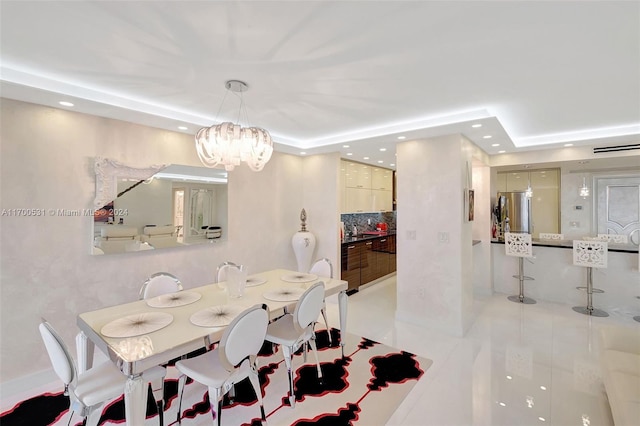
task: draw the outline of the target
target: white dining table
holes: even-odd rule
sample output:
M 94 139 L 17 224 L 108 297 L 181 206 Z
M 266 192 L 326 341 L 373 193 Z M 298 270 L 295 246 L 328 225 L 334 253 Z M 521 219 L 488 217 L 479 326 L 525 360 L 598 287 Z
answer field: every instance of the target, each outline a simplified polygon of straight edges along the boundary
M 193 315 L 213 306 L 229 306 L 236 310 L 259 304 L 266 304 L 271 319 L 281 316 L 287 307 L 295 304 L 296 300 L 269 300 L 265 294 L 272 299 L 271 293 L 286 289 L 299 293 L 316 282 L 323 281 L 325 285 L 325 296 L 338 295 L 338 301 L 341 333 L 345 330 L 347 310 L 347 281 L 313 276 L 286 269 L 275 269 L 248 276 L 265 282 L 261 284 L 245 288 L 243 296 L 238 298 L 229 298 L 229 293 L 217 283 L 185 290 L 193 301 L 180 306 L 168 307 L 158 307 L 150 306 L 149 300 L 142 300 L 78 314 L 77 323 L 80 330 L 77 340 L 78 352 L 78 368 L 81 372 L 91 368 L 94 350 L 96 346 L 127 376 L 127 382 L 124 390 L 126 425 L 143 425 L 146 413 L 147 382 L 141 377 L 144 371 L 220 340 L 225 328 L 196 325 L 191 321 Z M 112 326 L 125 317 L 139 315 L 168 317 L 171 321 L 156 331 L 140 334 L 134 331 L 130 337 L 106 337 L 116 335 L 118 330 Z M 340 339 L 340 343 L 344 357 L 344 339 Z

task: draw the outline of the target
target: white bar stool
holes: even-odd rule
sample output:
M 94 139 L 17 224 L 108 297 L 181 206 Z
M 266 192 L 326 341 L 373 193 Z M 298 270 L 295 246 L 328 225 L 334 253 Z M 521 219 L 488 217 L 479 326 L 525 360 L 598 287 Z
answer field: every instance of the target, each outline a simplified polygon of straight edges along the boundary
M 592 303 L 593 293 L 604 293 L 603 289 L 593 289 L 593 278 L 592 276 L 593 268 L 607 268 L 607 258 L 608 244 L 606 241 L 580 240 L 573 240 L 573 265 L 587 267 L 587 287 L 575 287 L 579 290 L 586 290 L 587 294 L 587 307 L 578 306 L 571 308 L 575 311 L 587 315 L 599 317 L 605 317 L 609 316 L 607 312 L 594 308 Z
M 513 275 L 514 278 L 518 278 L 519 282 L 519 295 L 508 296 L 508 300 L 518 303 L 529 304 L 535 304 L 537 301 L 529 297 L 524 296 L 524 280 L 533 280 L 535 279 L 524 275 L 523 266 L 523 261 L 525 257 L 529 258 L 533 256 L 532 249 L 532 241 L 531 234 L 521 233 L 513 233 L 507 232 L 505 235 L 505 254 L 508 256 L 518 257 L 518 266 L 519 270 L 518 275 Z

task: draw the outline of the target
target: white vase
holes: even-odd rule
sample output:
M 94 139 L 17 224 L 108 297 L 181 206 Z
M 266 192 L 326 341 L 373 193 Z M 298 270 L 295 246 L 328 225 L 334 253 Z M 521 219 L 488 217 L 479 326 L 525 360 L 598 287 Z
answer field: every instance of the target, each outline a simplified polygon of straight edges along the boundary
M 291 242 L 296 258 L 298 268 L 298 272 L 307 273 L 311 267 L 311 263 L 316 244 L 316 239 L 313 233 L 306 231 L 298 231 L 293 236 Z

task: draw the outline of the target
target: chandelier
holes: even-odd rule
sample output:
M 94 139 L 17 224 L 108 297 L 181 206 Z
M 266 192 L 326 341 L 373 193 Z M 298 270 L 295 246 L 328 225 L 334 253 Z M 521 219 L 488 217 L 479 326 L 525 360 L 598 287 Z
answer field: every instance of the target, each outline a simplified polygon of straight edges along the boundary
M 225 170 L 230 171 L 244 161 L 252 171 L 260 171 L 270 159 L 273 152 L 273 142 L 267 130 L 256 127 L 246 127 L 230 122 L 224 122 L 217 125 L 202 128 L 196 133 L 195 140 L 198 155 L 202 163 L 209 168 L 224 164 Z M 224 84 L 228 92 L 240 93 L 240 100 L 239 119 L 244 107 L 242 93 L 248 89 L 247 84 L 241 81 L 231 80 Z M 246 118 L 246 108 L 244 112 Z

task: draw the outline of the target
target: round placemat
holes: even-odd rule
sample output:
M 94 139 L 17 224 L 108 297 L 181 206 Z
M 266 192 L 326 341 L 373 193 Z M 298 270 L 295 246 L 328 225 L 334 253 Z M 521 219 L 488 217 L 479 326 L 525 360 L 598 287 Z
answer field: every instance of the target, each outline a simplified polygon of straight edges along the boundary
M 305 290 L 304 289 L 295 287 L 296 288 L 283 288 L 266 292 L 262 296 L 268 300 L 275 301 L 280 301 L 284 302 L 289 301 L 294 301 L 298 300 Z
M 111 322 L 102 327 L 101 334 L 107 337 L 116 338 L 126 338 L 150 333 L 161 329 L 172 323 L 173 319 L 173 315 L 163 312 L 148 312 L 129 315 Z
M 151 307 L 160 308 L 164 308 L 177 307 L 187 305 L 193 303 L 197 301 L 202 297 L 200 293 L 194 292 L 182 291 L 178 292 L 157 296 L 147 300 L 147 305 Z
M 255 276 L 251 277 L 248 277 L 246 283 L 246 287 L 253 287 L 261 285 L 266 283 L 267 281 L 268 280 L 261 276 Z
M 218 305 L 203 309 L 193 314 L 190 318 L 190 322 L 196 326 L 205 327 L 220 327 L 229 325 L 234 318 L 247 308 L 237 305 Z
M 293 273 L 291 274 L 284 275 L 280 278 L 284 281 L 294 283 L 301 283 L 310 282 L 318 279 L 318 276 L 314 274 L 302 273 Z

